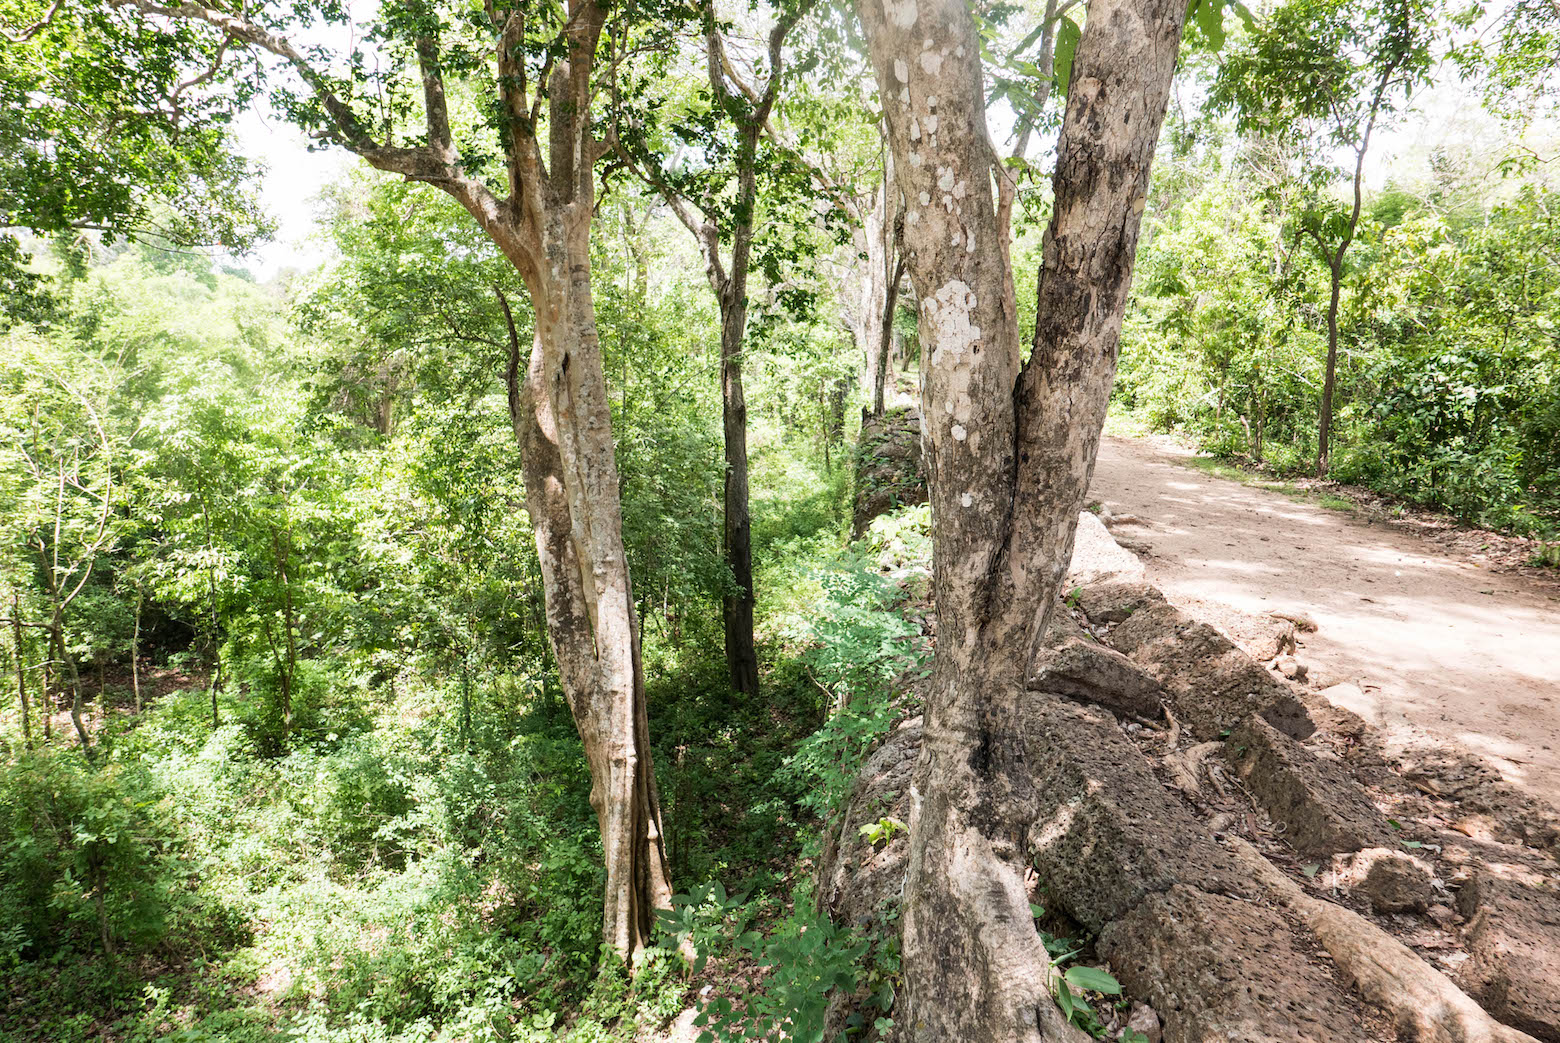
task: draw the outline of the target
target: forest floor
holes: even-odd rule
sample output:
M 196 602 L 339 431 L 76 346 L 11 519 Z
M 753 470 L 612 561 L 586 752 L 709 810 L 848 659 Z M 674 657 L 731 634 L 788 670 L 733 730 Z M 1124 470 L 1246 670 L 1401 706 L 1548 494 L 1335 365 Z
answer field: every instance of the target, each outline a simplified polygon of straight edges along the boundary
M 1333 496 L 1278 483 L 1239 481 L 1208 473 L 1190 450 L 1164 438 L 1104 438 L 1090 496 L 1104 505 L 1117 540 L 1143 557 L 1148 579 L 1185 612 L 1216 626 L 1239 615 L 1288 614 L 1308 616 L 1317 629 L 1299 634 L 1297 658 L 1310 670 L 1305 682 L 1319 689 L 1350 682 L 1352 686 L 1328 694 L 1375 725 L 1397 751 L 1456 744 L 1487 758 L 1511 783 L 1560 806 L 1560 575 L 1515 564 L 1497 536 L 1427 529 L 1419 519 L 1390 520 Z

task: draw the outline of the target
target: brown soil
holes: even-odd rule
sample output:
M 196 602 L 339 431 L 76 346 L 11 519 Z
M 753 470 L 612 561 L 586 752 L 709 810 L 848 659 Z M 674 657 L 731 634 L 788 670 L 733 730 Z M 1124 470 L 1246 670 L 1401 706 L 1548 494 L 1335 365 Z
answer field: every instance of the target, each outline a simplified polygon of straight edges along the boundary
M 1481 562 L 1465 551 L 1466 538 L 1451 544 L 1361 513 L 1338 512 L 1268 489 L 1217 478 L 1183 466 L 1191 451 L 1160 440 L 1104 439 L 1091 493 L 1120 520 L 1111 527 L 1119 541 L 1144 557 L 1148 579 L 1190 614 L 1223 629 L 1239 627 L 1242 617 L 1278 613 L 1309 617 L 1318 629 L 1299 632 L 1297 658 L 1310 669 L 1307 683 L 1317 689 L 1348 681 L 1360 690 L 1342 705 L 1376 725 L 1391 748 L 1459 744 L 1489 759 L 1514 784 L 1552 803 L 1560 803 L 1560 580 L 1500 568 L 1505 561 Z

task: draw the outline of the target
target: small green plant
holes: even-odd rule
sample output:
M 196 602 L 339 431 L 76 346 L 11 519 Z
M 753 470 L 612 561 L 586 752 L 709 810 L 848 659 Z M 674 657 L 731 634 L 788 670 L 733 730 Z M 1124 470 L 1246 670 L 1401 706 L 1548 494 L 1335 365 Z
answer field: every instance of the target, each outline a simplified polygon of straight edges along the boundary
M 1052 977 L 1051 984 L 1053 994 L 1059 1008 L 1071 1023 L 1095 1038 L 1103 1038 L 1106 1028 L 1084 994 L 1094 993 L 1100 996 L 1121 996 L 1121 985 L 1110 973 L 1100 968 L 1080 964 L 1061 969 L 1079 954 L 1081 948 L 1073 939 L 1057 936 L 1042 929 L 1039 933 L 1042 941 L 1051 958 Z M 1031 903 L 1030 910 L 1037 921 L 1045 916 L 1045 908 Z
M 885 816 L 874 822 L 866 823 L 860 827 L 859 834 L 867 840 L 874 848 L 881 844 L 888 844 L 897 833 L 908 831 L 908 826 L 900 820 L 889 816 Z

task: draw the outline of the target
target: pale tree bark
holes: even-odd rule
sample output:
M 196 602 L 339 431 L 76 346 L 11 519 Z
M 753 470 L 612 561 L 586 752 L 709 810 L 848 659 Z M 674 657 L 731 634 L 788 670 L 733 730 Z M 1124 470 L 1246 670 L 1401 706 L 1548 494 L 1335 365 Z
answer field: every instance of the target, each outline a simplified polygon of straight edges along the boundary
M 508 197 L 501 197 L 470 173 L 452 137 L 446 102 L 437 12 L 427 3 L 407 4 L 420 23 L 415 46 L 426 124 L 426 143 L 400 148 L 376 139 L 366 122 L 301 51 L 267 27 L 220 9 L 190 2 L 160 4 L 150 0 L 112 0 L 148 15 L 206 24 L 239 45 L 266 51 L 285 60 L 316 95 L 329 119 L 322 138 L 359 155 L 376 168 L 436 186 L 461 203 L 512 264 L 529 293 L 535 318 L 528 362 L 523 363 L 511 318 L 511 411 L 525 471 L 526 503 L 542 568 L 550 643 L 592 775 L 591 799 L 602 838 L 607 879 L 603 903 L 603 941 L 627 960 L 648 942 L 657 908 L 669 907 L 671 892 L 649 742 L 638 628 L 623 540 L 615 451 L 591 287 L 590 237 L 595 197 L 595 164 L 610 148 L 593 133 L 596 61 L 607 12 L 592 0 L 568 0 L 544 58 L 528 53 L 527 10 L 483 5 L 492 38 L 492 77 L 503 122 Z M 540 72 L 527 67 L 527 57 L 540 62 Z
M 1050 962 L 1031 919 L 1024 882 L 1037 806 L 1021 735 L 1025 685 L 1069 561 L 1076 522 L 1093 467 L 1111 383 L 1151 162 L 1168 96 L 1186 6 L 1183 0 L 1093 0 L 1075 57 L 1054 182 L 1054 213 L 1045 238 L 1035 343 L 1029 362 L 1021 366 L 1006 217 L 993 177 L 1004 178 L 987 135 L 979 38 L 963 0 L 857 0 L 890 132 L 898 183 L 906 201 L 905 244 L 919 311 L 924 365 L 922 413 L 933 522 L 938 648 L 926 705 L 925 736 L 911 791 L 911 852 L 902 919 L 906 1011 L 898 1021 L 913 1040 L 1010 1041 L 1064 1038 L 1069 1033 L 1049 996 Z
M 885 339 L 892 336 L 892 314 L 903 273 L 902 224 L 903 209 L 892 168 L 892 153 L 886 141 L 887 129 L 880 121 L 879 130 L 884 139 L 882 146 L 881 179 L 871 198 L 870 207 L 860 202 L 853 208 L 862 239 L 857 255 L 865 254 L 865 262 L 858 267 L 858 287 L 855 322 L 852 334 L 862 354 L 862 388 L 875 416 L 883 413 L 878 404 L 879 388 L 886 379 L 881 359 Z

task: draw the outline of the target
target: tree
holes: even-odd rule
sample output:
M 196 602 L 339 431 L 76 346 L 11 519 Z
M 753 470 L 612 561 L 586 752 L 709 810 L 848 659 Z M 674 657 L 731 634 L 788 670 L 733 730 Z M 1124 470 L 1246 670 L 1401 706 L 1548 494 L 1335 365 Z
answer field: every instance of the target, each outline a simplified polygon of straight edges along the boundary
M 909 273 L 917 294 L 924 365 L 922 412 L 934 530 L 934 585 L 939 638 L 912 798 L 911 852 L 902 923 L 909 1037 L 918 1040 L 1037 1040 L 1061 1034 L 1063 1020 L 1049 998 L 1050 962 L 1034 927 L 1023 885 L 1035 800 L 1020 736 L 1025 683 L 1059 591 L 1103 426 L 1152 156 L 1166 105 L 1187 5 L 1179 0 L 1093 0 L 1072 60 L 1038 294 L 1038 321 L 1029 361 L 1021 363 L 1005 209 L 997 204 L 1001 173 L 987 135 L 980 41 L 970 10 L 961 0 L 859 0 L 858 11 L 868 39 L 899 187 L 907 203 L 905 234 Z
M 736 589 L 722 598 L 727 665 L 733 690 L 751 698 L 758 694 L 758 664 L 753 632 L 755 599 L 753 575 L 747 436 L 747 409 L 741 367 L 749 312 L 748 283 L 753 254 L 761 157 L 760 144 L 783 85 L 785 39 L 815 1 L 804 0 L 781 9 L 768 35 L 765 59 L 756 70 L 761 76 L 739 71 L 732 59 L 713 2 L 705 0 L 697 6 L 704 38 L 708 112 L 690 122 L 707 137 L 681 142 L 730 160 L 688 175 L 669 169 L 643 146 L 643 136 L 624 133 L 621 93 L 614 95 L 615 138 L 619 154 L 660 195 L 699 244 L 721 315 L 720 379 L 722 395 L 725 470 L 723 504 L 723 552 Z M 728 144 L 721 135 L 727 124 L 735 140 Z M 632 122 L 643 126 L 643 112 Z
M 612 430 L 592 298 L 590 248 L 597 162 L 612 149 L 596 122 L 599 50 L 607 48 L 609 69 L 630 45 L 630 35 L 658 27 L 667 13 L 636 6 L 605 8 L 590 0 L 557 5 L 491 0 L 478 8 L 413 0 L 387 5 L 354 38 L 376 40 L 379 52 L 373 65 L 361 50 L 332 56 L 324 48 L 298 46 L 289 36 L 319 18 L 340 24 L 350 17 L 338 6 L 280 2 L 246 5 L 240 13 L 200 3 L 112 0 L 94 27 L 102 50 L 133 71 L 190 45 L 222 71 L 186 87 L 195 96 L 240 101 L 265 88 L 288 117 L 327 144 L 353 152 L 376 169 L 436 186 L 461 204 L 505 256 L 527 290 L 535 317 L 532 345 L 524 352 L 511 325 L 511 402 L 514 433 L 523 450 L 526 493 L 546 590 L 549 632 L 564 687 L 589 760 L 607 871 L 603 926 L 605 944 L 628 959 L 652 930 L 654 908 L 667 905 L 671 895 L 649 744 L 637 620 L 624 551 Z M 95 5 L 61 5 L 78 24 L 100 11 Z
M 1343 0 L 1290 0 L 1252 33 L 1247 45 L 1223 63 L 1213 94 L 1215 104 L 1234 109 L 1241 132 L 1263 136 L 1299 136 L 1311 146 L 1304 151 L 1314 157 L 1300 177 L 1308 188 L 1304 211 L 1295 217 L 1296 234 L 1310 241 L 1330 273 L 1330 292 L 1327 314 L 1327 350 L 1317 436 L 1316 473 L 1324 477 L 1329 469 L 1339 331 L 1339 314 L 1346 256 L 1357 236 L 1362 212 L 1364 167 L 1374 132 L 1406 106 L 1413 90 L 1431 68 L 1434 25 L 1429 5 L 1419 0 L 1384 0 L 1363 10 Z M 1330 193 L 1341 171 L 1327 158 L 1335 148 L 1352 154 L 1352 196 L 1341 204 Z
M 71 692 L 70 716 L 82 748 L 90 759 L 93 749 L 85 723 L 74 612 L 103 556 L 115 543 L 121 521 L 115 456 L 124 448 L 109 419 L 115 395 L 123 390 L 122 359 L 60 350 L 57 345 L 12 333 L 9 346 L 14 354 L 0 374 L 0 423 L 9 435 L 6 451 L 0 458 L 1 484 L 13 491 L 4 519 L 16 557 L 30 565 L 42 604 L 41 623 L 48 667 Z M 46 684 L 39 711 L 52 715 Z
M 231 41 L 185 27 L 169 32 L 138 32 L 130 17 L 114 6 L 23 1 L 0 8 L 0 214 L 0 296 L 7 304 L 0 328 L 17 318 L 36 322 L 50 314 L 46 282 L 30 270 L 17 231 L 72 238 L 95 232 L 108 242 L 128 238 L 181 246 L 201 244 L 240 249 L 262 238 L 269 225 L 246 191 L 255 171 L 230 149 L 232 119 L 248 92 L 227 54 Z

